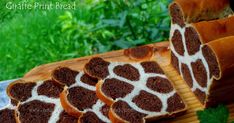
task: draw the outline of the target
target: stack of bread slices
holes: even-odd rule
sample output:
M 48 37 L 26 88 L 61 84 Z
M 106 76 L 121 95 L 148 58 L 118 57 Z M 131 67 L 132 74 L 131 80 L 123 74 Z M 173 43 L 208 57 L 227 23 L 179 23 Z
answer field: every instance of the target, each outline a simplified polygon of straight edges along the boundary
M 7 89 L 7 93 L 11 100 L 11 103 L 7 106 L 0 110 L 0 122 L 3 123 L 80 123 L 119 123 L 123 122 L 136 123 L 143 123 L 149 121 L 153 121 L 162 118 L 174 117 L 183 114 L 186 110 L 186 106 L 183 100 L 175 89 L 172 83 L 158 64 L 154 60 L 150 60 L 153 55 L 145 55 L 148 54 L 153 54 L 152 47 L 141 47 L 140 51 L 146 51 L 144 56 L 138 49 L 137 51 L 132 50 L 130 54 L 133 57 L 140 59 L 144 59 L 144 61 L 132 62 L 127 63 L 123 62 L 110 62 L 98 57 L 94 57 L 87 62 L 82 72 L 68 67 L 59 67 L 54 70 L 51 75 L 51 79 L 33 82 L 28 82 L 21 80 L 16 81 L 10 84 Z
M 234 69 L 234 19 L 232 7 L 233 7 L 233 0 L 175 0 L 169 7 L 171 18 L 170 46 L 171 52 L 171 62 L 176 69 L 183 78 L 187 83 L 191 90 L 205 107 L 209 107 L 214 106 L 221 103 L 229 103 L 234 101 L 234 96 L 232 95 L 234 92 L 234 75 L 233 77 Z

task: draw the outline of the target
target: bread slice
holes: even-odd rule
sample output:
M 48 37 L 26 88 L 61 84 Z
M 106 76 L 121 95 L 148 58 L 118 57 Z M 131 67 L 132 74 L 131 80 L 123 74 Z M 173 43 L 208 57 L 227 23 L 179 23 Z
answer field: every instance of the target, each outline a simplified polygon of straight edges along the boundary
M 224 37 L 228 37 L 234 35 L 234 16 L 226 18 L 217 20 L 207 21 L 202 21 L 200 22 L 187 24 L 183 27 L 178 26 L 178 24 L 172 24 L 171 29 L 170 39 L 171 59 L 171 64 L 175 67 L 179 74 L 181 74 L 183 78 L 191 89 L 191 90 L 205 107 L 209 107 L 214 106 L 220 103 L 224 103 L 229 102 L 234 99 L 230 98 L 219 99 L 218 100 L 219 96 L 224 96 L 232 90 L 232 85 L 231 87 L 224 89 L 228 91 L 218 91 L 222 88 L 223 90 L 225 87 L 220 87 L 220 89 L 212 89 L 216 84 L 215 79 L 220 80 L 216 77 L 223 71 L 219 68 L 219 61 L 220 59 L 215 56 L 213 51 L 209 47 L 208 49 L 206 45 L 211 43 L 216 40 L 228 40 Z M 228 83 L 229 79 L 224 82 L 216 82 L 226 87 L 225 83 Z M 226 53 L 225 49 L 220 49 L 224 55 Z M 221 46 L 225 43 L 220 43 Z M 233 66 L 228 63 L 227 65 Z M 230 55 L 229 59 L 232 59 Z M 217 99 L 215 99 L 215 94 Z M 228 47 L 232 47 L 231 45 Z
M 174 88 L 172 84 L 157 63 L 153 61 L 149 61 L 134 63 L 109 62 L 98 57 L 94 57 L 86 64 L 84 69 L 86 73 L 93 77 L 99 78 L 99 82 L 96 86 L 97 90 L 97 94 L 100 99 L 111 107 L 109 112 L 109 116 L 112 122 L 117 123 L 123 122 L 140 123 L 147 121 L 154 120 L 161 118 L 167 117 L 174 116 L 181 113 L 186 111 L 186 106 L 181 98 Z
M 79 123 L 106 123 L 110 122 L 107 115 L 109 108 L 107 105 L 97 98 L 95 85 L 97 84 L 97 79 L 93 78 L 82 72 L 75 71 L 70 69 L 66 67 L 59 67 L 53 71 L 52 78 L 59 83 L 64 85 L 66 86 L 62 93 L 61 93 L 60 97 L 62 105 L 66 112 L 67 112 L 71 115 L 75 116 L 79 118 Z
M 182 27 L 183 27 L 188 23 L 195 23 L 200 21 L 209 20 L 213 20 L 219 18 L 224 18 L 231 14 L 233 14 L 233 11 L 230 4 L 231 4 L 232 1 L 230 0 L 175 0 L 170 4 L 169 8 L 170 14 L 172 18 L 172 24 L 177 24 Z
M 7 93 L 11 99 L 18 101 L 17 107 L 15 110 L 16 122 L 19 123 L 33 123 L 37 122 L 44 123 L 62 123 L 67 122 L 72 123 L 76 123 L 78 119 L 65 113 L 60 103 L 59 95 L 62 91 L 63 90 L 63 86 L 59 84 L 54 81 L 50 80 L 34 82 L 26 82 L 22 80 L 18 80 L 10 84 L 7 89 Z

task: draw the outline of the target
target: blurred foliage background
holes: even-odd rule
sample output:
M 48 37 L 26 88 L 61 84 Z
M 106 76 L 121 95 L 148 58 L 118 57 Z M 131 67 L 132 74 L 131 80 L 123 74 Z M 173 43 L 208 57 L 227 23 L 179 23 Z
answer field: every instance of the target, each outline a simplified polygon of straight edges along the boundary
M 24 10 L 11 10 L 6 8 L 6 4 L 9 2 L 18 3 L 27 2 L 32 4 L 36 2 L 48 2 L 47 0 L 1 0 L 0 5 L 0 80 L 3 80 L 15 78 L 23 76 L 27 71 L 38 65 L 61 60 L 75 58 L 93 54 L 131 47 L 151 43 L 167 40 L 169 36 L 170 20 L 168 13 L 167 7 L 171 0 L 51 0 L 50 2 L 60 2 L 65 4 L 75 2 L 76 4 L 76 9 L 66 10 L 58 9 L 42 10 L 38 9 Z

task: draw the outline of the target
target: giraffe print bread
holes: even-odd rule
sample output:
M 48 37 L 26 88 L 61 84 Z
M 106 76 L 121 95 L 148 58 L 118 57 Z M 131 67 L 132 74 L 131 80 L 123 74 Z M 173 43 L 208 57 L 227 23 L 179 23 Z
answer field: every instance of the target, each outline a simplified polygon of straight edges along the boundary
M 162 117 L 166 117 L 178 114 L 186 110 L 186 106 L 181 98 L 174 88 L 173 86 L 157 63 L 153 61 L 149 61 L 138 63 L 132 63 L 110 62 L 106 61 L 101 58 L 95 57 L 90 60 L 85 66 L 85 72 L 91 76 L 99 78 L 99 82 L 96 86 L 97 90 L 96 91 L 99 98 L 111 107 L 109 112 L 109 116 L 112 122 L 124 122 L 139 123 L 152 120 L 158 119 Z
M 95 86 L 97 82 L 97 79 L 93 78 L 82 72 L 75 71 L 65 67 L 60 67 L 53 71 L 52 76 L 54 80 L 66 86 L 60 96 L 61 102 L 65 110 L 65 111 L 74 116 L 80 117 L 79 118 L 79 123 L 108 123 L 110 122 L 107 115 L 109 108 L 105 103 L 101 102 L 96 95 L 96 88 Z
M 170 5 L 170 11 L 172 18 L 172 22 L 170 36 L 171 62 L 174 67 L 183 78 L 196 96 L 202 104 L 206 107 L 214 106 L 220 103 L 226 103 L 234 100 L 232 96 L 231 98 L 230 92 L 232 92 L 234 84 L 231 83 L 232 77 L 228 76 L 229 73 L 225 72 L 221 69 L 224 65 L 227 69 L 231 70 L 233 65 L 229 62 L 222 62 L 225 61 L 231 61 L 233 64 L 232 58 L 233 60 L 232 51 L 233 47 L 230 36 L 234 36 L 234 17 L 232 16 L 225 18 L 228 14 L 232 13 L 232 11 L 227 12 L 226 10 L 230 8 L 229 1 L 224 0 L 220 1 L 215 1 L 209 0 L 200 1 L 198 0 L 196 5 L 211 4 L 208 6 L 203 6 L 203 9 L 200 9 L 201 6 L 194 6 L 198 7 L 190 11 L 198 10 L 196 9 L 202 10 L 188 16 L 189 12 L 185 10 L 189 9 L 184 5 L 193 5 L 183 0 L 177 0 Z M 208 14 L 211 15 L 206 18 L 200 19 L 192 19 L 198 17 L 199 13 L 203 11 L 204 10 L 210 10 Z M 217 19 L 209 13 L 218 13 L 220 14 L 215 14 L 223 19 L 213 20 L 211 19 Z M 219 44 L 219 51 L 218 46 L 212 47 L 211 44 Z M 222 52 L 223 56 L 218 54 L 214 51 Z M 229 53 L 229 57 L 225 57 L 226 54 Z M 199 21 L 201 20 L 211 20 L 209 21 Z M 178 19 L 178 17 L 185 18 L 183 19 Z M 176 9 L 175 6 L 181 6 Z M 181 26 L 182 22 L 185 25 Z M 200 13 L 205 15 L 206 13 Z
M 7 92 L 10 98 L 11 98 L 18 101 L 17 108 L 15 109 L 16 119 L 17 123 L 38 123 L 36 122 L 45 123 L 76 123 L 78 119 L 65 113 L 60 103 L 59 95 L 63 89 L 63 86 L 59 84 L 54 81 L 50 80 L 34 82 L 26 82 L 22 80 L 18 80 L 18 81 L 11 83 L 8 87 Z

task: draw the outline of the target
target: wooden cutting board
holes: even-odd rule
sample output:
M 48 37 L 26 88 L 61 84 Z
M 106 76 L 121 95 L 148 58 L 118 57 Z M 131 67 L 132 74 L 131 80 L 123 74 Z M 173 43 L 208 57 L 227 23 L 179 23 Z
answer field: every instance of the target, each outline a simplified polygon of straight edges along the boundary
M 168 49 L 169 44 L 166 40 L 166 42 L 157 43 L 153 44 L 149 44 L 151 45 L 155 48 L 154 55 L 153 59 L 155 59 L 163 69 L 170 79 L 171 79 L 179 93 L 180 93 L 185 102 L 188 106 L 188 109 L 185 115 L 176 118 L 170 119 L 161 120 L 160 122 L 179 123 L 197 123 L 199 122 L 196 115 L 196 111 L 202 109 L 202 106 L 198 100 L 193 94 L 182 78 L 180 76 L 175 70 L 170 63 L 170 52 Z M 29 81 L 33 81 L 42 80 L 50 78 L 51 71 L 57 67 L 60 66 L 66 66 L 71 68 L 75 70 L 82 70 L 83 66 L 87 63 L 89 59 L 95 56 L 101 57 L 109 61 L 130 62 L 134 62 L 128 58 L 130 57 L 125 56 L 124 54 L 124 50 L 117 50 L 119 51 L 114 51 L 96 55 L 79 58 L 68 60 L 52 63 L 39 66 L 34 68 L 26 74 L 23 78 L 24 80 Z M 229 121 L 233 121 L 234 119 L 234 104 L 230 104 L 232 105 L 228 105 L 229 111 L 231 112 Z

